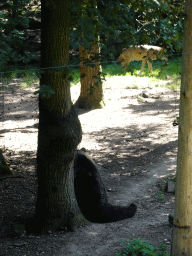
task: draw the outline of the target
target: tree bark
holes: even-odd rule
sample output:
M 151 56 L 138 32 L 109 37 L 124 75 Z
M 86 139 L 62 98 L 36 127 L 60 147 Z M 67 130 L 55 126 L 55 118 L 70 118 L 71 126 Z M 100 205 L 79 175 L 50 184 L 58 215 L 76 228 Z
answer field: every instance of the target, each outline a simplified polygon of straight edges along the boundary
M 78 223 L 79 213 L 74 191 L 74 182 L 73 163 L 74 157 L 77 147 L 81 140 L 81 126 L 74 108 L 71 103 L 70 86 L 68 79 L 68 69 L 59 67 L 67 65 L 69 57 L 69 6 L 70 0 L 62 1 L 64 0 L 42 0 L 42 21 L 41 56 L 41 67 L 45 69 L 41 75 L 40 84 L 40 88 L 46 85 L 50 87 L 55 92 L 48 97 L 46 94 L 42 94 L 40 89 L 39 104 L 39 125 L 38 140 L 37 163 L 38 187 L 38 194 L 35 213 L 35 217 L 32 223 L 29 224 L 29 231 L 40 233 L 44 233 L 50 230 L 57 230 L 61 228 L 72 228 Z M 48 68 L 55 66 L 56 68 Z
M 190 256 L 192 255 L 192 191 L 192 125 L 192 0 L 186 0 L 185 5 L 185 10 L 184 39 L 182 62 L 181 88 L 180 95 L 179 131 L 178 146 L 177 168 L 176 181 L 176 185 L 175 214 L 173 224 L 173 235 L 172 252 L 172 256 L 179 256 L 183 255 Z
M 89 109 L 102 108 L 103 104 L 104 104 L 103 99 L 103 93 L 101 77 L 101 67 L 99 63 L 99 58 L 96 57 L 99 55 L 99 47 L 98 42 L 96 39 L 95 41 L 91 43 L 91 45 L 90 49 L 86 49 L 82 46 L 79 47 L 79 52 L 81 61 L 80 64 L 80 72 L 81 90 L 80 95 L 75 105 L 80 108 Z M 92 67 L 91 67 L 87 65 L 86 66 L 86 62 L 94 64 L 93 65 Z

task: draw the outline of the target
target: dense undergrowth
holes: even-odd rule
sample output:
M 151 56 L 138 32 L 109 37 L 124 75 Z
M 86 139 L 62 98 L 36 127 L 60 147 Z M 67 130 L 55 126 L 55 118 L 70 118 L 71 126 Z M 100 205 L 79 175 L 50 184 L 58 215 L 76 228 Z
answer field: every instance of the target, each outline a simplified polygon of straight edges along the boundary
M 135 240 L 126 244 L 126 243 L 121 242 L 123 243 L 125 247 L 123 249 L 120 253 L 116 253 L 115 256 L 168 256 L 170 255 L 166 253 L 166 247 L 163 243 L 157 248 L 156 248 L 153 246 L 144 241 L 141 241 L 139 238 Z

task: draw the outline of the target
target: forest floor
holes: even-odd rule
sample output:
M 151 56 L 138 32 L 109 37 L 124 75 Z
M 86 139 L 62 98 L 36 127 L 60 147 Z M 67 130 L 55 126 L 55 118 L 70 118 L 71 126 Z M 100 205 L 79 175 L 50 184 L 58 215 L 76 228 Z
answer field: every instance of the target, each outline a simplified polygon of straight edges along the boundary
M 101 174 L 107 189 L 110 202 L 121 205 L 126 205 L 133 201 L 138 205 L 138 211 L 133 218 L 109 224 L 95 224 L 89 223 L 76 229 L 72 232 L 58 232 L 40 236 L 34 235 L 26 235 L 22 226 L 18 225 L 19 221 L 28 217 L 32 217 L 34 213 L 36 193 L 36 175 L 35 171 L 37 143 L 38 103 L 37 97 L 33 92 L 34 86 L 24 89 L 17 86 L 19 81 L 14 80 L 5 91 L 4 98 L 4 114 L 1 118 L 0 143 L 4 146 L 3 151 L 6 159 L 14 173 L 14 178 L 0 179 L 0 255 L 21 256 L 45 255 L 50 256 L 112 256 L 121 251 L 123 246 L 120 241 L 132 241 L 139 237 L 156 247 L 163 241 L 167 247 L 167 252 L 170 253 L 172 234 L 172 228 L 168 222 L 168 215 L 174 212 L 174 193 L 164 192 L 165 181 L 175 173 L 176 169 L 177 144 L 178 130 L 177 126 L 173 126 L 173 121 L 178 114 L 179 98 L 179 91 L 170 91 L 161 87 L 156 87 L 150 84 L 148 78 L 140 77 L 114 77 L 105 82 L 104 93 L 106 106 L 101 110 L 79 111 L 79 118 L 82 124 L 83 138 L 79 148 L 85 148 L 88 154 L 97 164 L 101 170 Z M 73 100 L 77 99 L 79 92 L 79 86 L 71 87 L 71 92 Z M 143 86 L 144 88 L 130 89 L 133 83 Z

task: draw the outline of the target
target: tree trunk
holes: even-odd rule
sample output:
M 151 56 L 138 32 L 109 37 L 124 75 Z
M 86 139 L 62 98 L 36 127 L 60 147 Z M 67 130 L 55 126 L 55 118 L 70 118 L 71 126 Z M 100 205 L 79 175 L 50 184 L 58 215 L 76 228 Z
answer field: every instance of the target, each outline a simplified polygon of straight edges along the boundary
M 41 56 L 41 65 L 44 70 L 41 76 L 40 83 L 39 110 L 39 120 L 38 147 L 37 156 L 38 193 L 34 222 L 29 224 L 29 231 L 41 233 L 62 228 L 71 228 L 78 223 L 79 211 L 76 200 L 74 190 L 74 182 L 73 163 L 74 157 L 77 147 L 81 140 L 81 127 L 74 107 L 72 107 L 70 92 L 70 85 L 68 79 L 68 68 L 58 68 L 68 64 L 69 54 L 69 4 L 70 0 L 53 0 L 55 1 L 42 0 L 42 21 Z M 49 95 L 41 94 L 41 88 L 46 85 L 54 90 L 54 94 Z M 56 68 L 48 68 L 55 66 Z
M 91 45 L 91 49 L 86 49 L 82 46 L 79 47 L 79 52 L 81 61 L 80 66 L 80 72 L 81 90 L 80 95 L 75 105 L 80 108 L 88 109 L 97 108 L 101 108 L 103 105 L 103 93 L 101 77 L 101 67 L 99 63 L 99 58 L 97 57 L 99 54 L 99 47 L 98 42 L 96 39 Z M 85 64 L 87 63 L 91 63 L 94 65 L 91 67 Z
M 183 255 L 190 256 L 192 255 L 192 191 L 192 0 L 186 0 L 185 7 L 185 13 L 186 15 L 184 29 L 184 40 L 182 62 L 181 90 L 180 95 L 180 103 L 179 126 L 178 151 L 177 165 L 176 184 L 175 214 L 173 224 L 173 235 L 172 252 L 172 256 L 179 256 Z

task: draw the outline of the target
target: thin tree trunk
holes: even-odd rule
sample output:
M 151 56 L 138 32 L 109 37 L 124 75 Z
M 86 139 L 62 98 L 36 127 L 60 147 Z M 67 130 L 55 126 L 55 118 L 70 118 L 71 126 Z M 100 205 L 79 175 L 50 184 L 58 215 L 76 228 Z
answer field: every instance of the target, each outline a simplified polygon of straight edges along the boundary
M 177 171 L 176 178 L 176 185 L 175 214 L 173 224 L 173 235 L 172 252 L 172 256 L 179 256 L 183 255 L 190 256 L 192 255 L 192 0 L 186 0 L 185 7 L 185 13 L 184 40 L 182 63 L 181 89 L 180 96 L 179 130 L 178 149 Z
M 68 70 L 57 68 L 47 68 L 55 66 L 59 67 L 68 64 L 69 54 L 69 4 L 70 0 L 65 1 L 61 0 L 47 1 L 42 0 L 42 25 L 41 66 L 45 69 L 41 76 L 40 84 L 40 88 L 46 85 L 50 87 L 54 90 L 54 94 L 47 98 L 45 94 L 40 94 L 39 99 L 39 109 L 40 111 L 39 118 L 38 148 L 37 157 L 38 194 L 34 221 L 29 226 L 29 231 L 41 233 L 62 228 L 73 228 L 78 222 L 79 209 L 76 200 L 74 190 L 74 186 L 73 161 L 77 146 L 81 140 L 81 126 L 74 108 L 72 106 L 70 94 L 70 85 L 68 79 Z
M 82 108 L 88 109 L 97 108 L 101 108 L 103 105 L 103 93 L 101 77 L 101 67 L 99 63 L 99 58 L 96 57 L 99 55 L 99 47 L 98 42 L 96 39 L 91 45 L 91 49 L 86 49 L 82 46 L 79 47 L 79 52 L 81 61 L 80 66 L 80 72 L 81 90 L 80 95 L 76 103 L 76 106 Z M 90 63 L 94 63 L 92 67 L 86 65 L 86 62 Z

